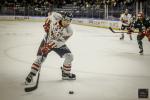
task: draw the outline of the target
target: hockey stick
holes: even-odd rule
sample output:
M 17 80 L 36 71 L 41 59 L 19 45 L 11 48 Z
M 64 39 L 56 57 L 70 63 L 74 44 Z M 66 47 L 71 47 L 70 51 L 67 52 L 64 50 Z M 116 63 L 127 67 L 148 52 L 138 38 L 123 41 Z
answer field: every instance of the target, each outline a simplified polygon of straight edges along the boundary
M 26 92 L 30 92 L 36 90 L 38 87 L 40 74 L 41 67 L 40 67 L 37 78 L 35 86 L 31 87 L 27 87 L 23 90 Z M 45 40 L 47 43 L 48 34 L 47 32 L 46 40 Z M 43 60 L 43 56 L 42 54 L 41 63 Z
M 120 31 L 117 32 L 112 29 L 112 27 L 109 27 L 110 31 L 114 33 L 128 33 L 126 32 L 121 31 L 119 32 Z M 137 32 L 131 32 L 134 33 L 139 33 Z
M 112 27 L 109 27 L 110 31 L 114 33 L 126 33 L 124 32 L 117 32 L 112 29 Z
M 36 82 L 35 86 L 31 87 L 27 87 L 23 90 L 25 90 L 25 92 L 30 92 L 36 90 L 38 87 L 39 80 L 40 74 L 40 70 L 39 70 Z

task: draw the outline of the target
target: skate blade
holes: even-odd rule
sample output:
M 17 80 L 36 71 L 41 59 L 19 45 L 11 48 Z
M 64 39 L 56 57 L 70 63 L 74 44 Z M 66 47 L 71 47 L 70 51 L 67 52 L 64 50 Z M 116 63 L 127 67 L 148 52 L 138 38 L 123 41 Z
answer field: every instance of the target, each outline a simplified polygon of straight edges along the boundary
M 76 78 L 72 78 L 66 77 L 62 77 L 62 80 L 76 80 Z
M 125 40 L 122 38 L 120 38 L 120 40 Z
M 144 53 L 140 53 L 140 55 L 144 55 Z

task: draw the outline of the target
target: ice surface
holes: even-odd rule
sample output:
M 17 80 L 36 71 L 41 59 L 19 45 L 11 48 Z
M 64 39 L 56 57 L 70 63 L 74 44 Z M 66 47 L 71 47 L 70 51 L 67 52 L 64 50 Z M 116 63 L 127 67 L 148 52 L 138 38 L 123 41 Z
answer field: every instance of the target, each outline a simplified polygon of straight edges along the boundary
M 74 31 L 74 34 L 66 43 L 72 52 L 74 56 L 74 60 L 72 65 L 72 72 L 76 73 L 78 79 L 74 81 L 65 81 L 61 80 L 61 73 L 60 68 L 62 64 L 64 59 L 59 58 L 59 56 L 53 52 L 49 54 L 47 58 L 42 67 L 40 79 L 39 88 L 35 91 L 31 93 L 24 93 L 24 82 L 25 78 L 30 70 L 30 67 L 33 61 L 36 57 L 36 53 L 39 45 L 45 33 L 42 27 L 43 23 L 41 22 L 34 22 L 12 21 L 0 21 L 0 100 L 138 100 L 138 88 L 150 88 L 150 44 L 145 37 L 143 41 L 144 47 L 144 55 L 142 56 L 138 54 L 139 49 L 136 40 L 136 34 L 133 35 L 133 39 L 132 42 L 126 34 L 125 36 L 125 40 L 120 42 L 119 38 L 120 34 L 116 34 L 112 33 L 107 29 L 98 28 L 86 26 L 77 25 L 71 24 Z M 73 95 L 68 94 L 68 92 L 73 90 L 74 91 Z

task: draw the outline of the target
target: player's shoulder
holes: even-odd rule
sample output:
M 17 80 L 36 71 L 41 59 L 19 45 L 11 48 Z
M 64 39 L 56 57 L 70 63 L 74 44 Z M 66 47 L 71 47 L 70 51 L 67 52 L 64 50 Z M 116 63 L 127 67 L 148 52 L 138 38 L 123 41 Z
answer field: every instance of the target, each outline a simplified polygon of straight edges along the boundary
M 52 20 L 61 20 L 62 19 L 62 15 L 61 14 L 56 12 L 52 12 L 50 16 L 47 16 Z
M 62 15 L 60 13 L 56 12 L 52 12 L 52 16 L 57 16 L 62 17 Z

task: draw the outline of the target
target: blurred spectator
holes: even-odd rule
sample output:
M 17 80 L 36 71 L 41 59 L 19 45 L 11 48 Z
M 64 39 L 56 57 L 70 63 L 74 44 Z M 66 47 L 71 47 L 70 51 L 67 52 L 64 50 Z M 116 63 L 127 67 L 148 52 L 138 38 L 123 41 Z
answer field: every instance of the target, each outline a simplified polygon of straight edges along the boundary
M 92 14 L 98 14 L 96 15 L 92 15 L 92 17 L 95 16 L 98 18 L 98 16 L 100 16 L 104 15 L 104 12 L 107 5 L 109 12 L 109 16 L 114 17 L 120 18 L 119 17 L 121 13 L 121 12 L 127 8 L 132 12 L 129 13 L 134 13 L 135 9 L 135 5 L 134 7 L 136 1 L 140 1 L 142 2 L 147 1 L 145 0 L 0 0 L 0 9 L 4 9 L 1 7 L 10 7 L 8 8 L 14 7 L 13 10 L 16 7 L 25 7 L 26 9 L 29 13 L 33 13 L 33 15 L 38 12 L 38 13 L 42 14 L 52 10 L 54 9 L 52 8 L 57 9 L 58 13 L 61 10 L 72 12 L 76 12 L 78 15 L 78 17 L 80 12 L 80 16 L 87 16 L 86 13 L 93 11 Z M 27 8 L 30 8 L 30 10 L 28 11 Z M 145 8 L 147 11 L 148 12 L 149 10 Z M 35 8 L 37 10 L 34 12 Z M 146 0 L 149 1 L 150 3 L 150 0 Z M 44 11 L 47 10 L 49 10 L 48 11 Z M 90 14 L 89 18 L 91 16 Z M 149 6 L 148 4 L 146 5 Z

